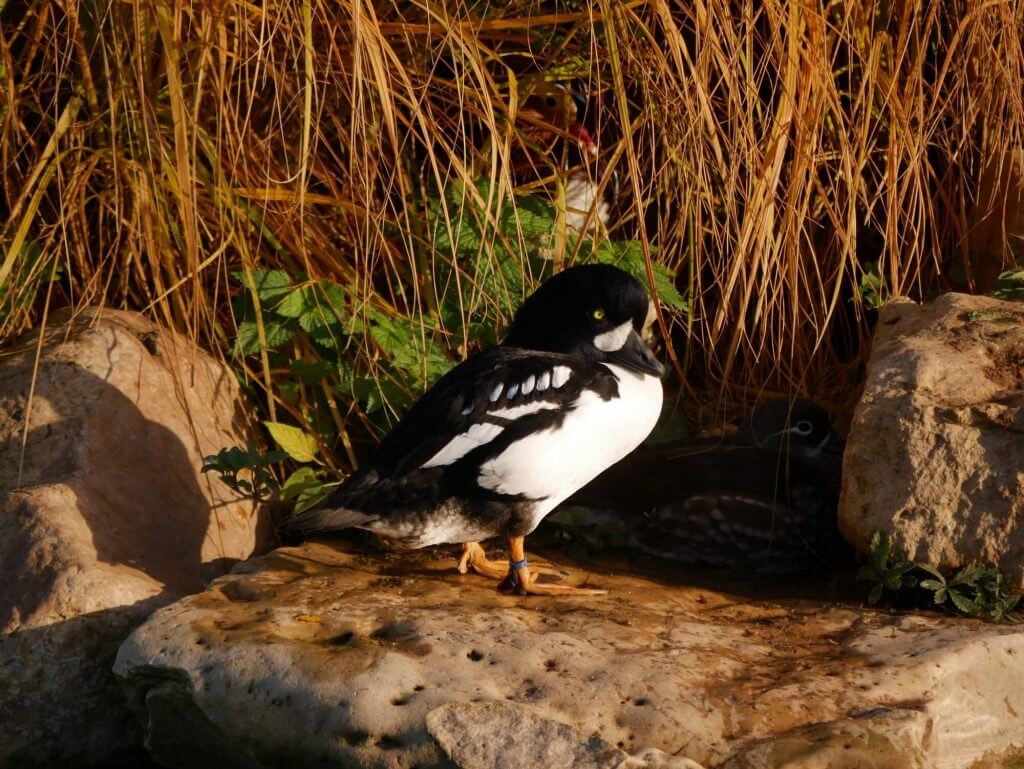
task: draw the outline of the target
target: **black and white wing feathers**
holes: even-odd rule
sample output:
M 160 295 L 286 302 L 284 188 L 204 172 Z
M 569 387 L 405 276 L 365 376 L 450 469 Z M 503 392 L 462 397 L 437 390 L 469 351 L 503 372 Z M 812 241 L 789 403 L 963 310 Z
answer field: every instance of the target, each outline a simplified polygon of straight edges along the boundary
M 383 440 L 373 457 L 372 468 L 380 478 L 397 478 L 425 467 L 451 466 L 477 447 L 486 445 L 512 424 L 541 411 L 561 409 L 575 401 L 584 389 L 593 389 L 608 399 L 617 393 L 617 380 L 609 370 L 600 364 L 565 355 L 499 347 L 472 356 L 449 372 L 430 389 Z
M 610 370 L 597 363 L 565 355 L 498 346 L 473 356 L 445 374 L 413 407 L 381 442 L 370 464 L 355 473 L 325 501 L 320 509 L 355 511 L 372 515 L 390 515 L 391 509 L 415 507 L 426 509 L 452 493 L 482 492 L 477 484 L 478 470 L 485 461 L 532 432 L 558 425 L 586 389 L 607 400 L 618 395 L 618 380 Z M 324 513 L 310 511 L 294 519 L 297 528 L 333 528 L 323 524 Z

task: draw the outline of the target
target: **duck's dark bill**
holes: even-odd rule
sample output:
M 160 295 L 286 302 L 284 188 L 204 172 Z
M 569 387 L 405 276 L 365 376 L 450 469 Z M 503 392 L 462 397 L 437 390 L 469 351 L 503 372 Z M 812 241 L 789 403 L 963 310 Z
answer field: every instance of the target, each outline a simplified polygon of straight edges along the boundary
M 662 364 L 658 361 L 651 350 L 644 342 L 636 331 L 632 330 L 625 343 L 621 349 L 606 353 L 608 362 L 615 364 L 636 372 L 661 377 L 664 371 Z

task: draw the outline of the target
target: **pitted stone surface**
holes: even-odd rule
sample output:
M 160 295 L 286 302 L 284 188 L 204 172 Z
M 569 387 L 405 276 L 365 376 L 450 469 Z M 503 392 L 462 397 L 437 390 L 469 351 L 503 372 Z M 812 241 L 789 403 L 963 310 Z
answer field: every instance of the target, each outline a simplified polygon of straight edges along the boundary
M 309 543 L 251 560 L 205 591 L 159 611 L 123 645 L 116 664 L 149 731 L 148 744 L 162 746 L 158 761 L 185 767 L 198 720 L 213 749 L 252 757 L 252 767 L 313 766 L 325 761 L 353 767 L 451 767 L 460 757 L 475 769 L 496 752 L 460 753 L 437 739 L 437 709 L 502 702 L 494 723 L 537 724 L 540 731 L 565 728 L 614 760 L 639 760 L 644 754 L 691 760 L 707 767 L 823 767 L 853 748 L 863 766 L 961 769 L 983 755 L 1024 741 L 1024 634 L 1011 627 L 882 612 L 803 601 L 746 600 L 720 591 L 666 585 L 648 578 L 584 572 L 561 562 L 570 582 L 609 588 L 610 596 L 579 600 L 498 595 L 492 582 L 473 575 L 460 577 L 444 551 L 369 556 L 322 544 Z M 169 697 L 190 707 L 153 707 Z M 496 726 L 494 740 L 509 739 Z

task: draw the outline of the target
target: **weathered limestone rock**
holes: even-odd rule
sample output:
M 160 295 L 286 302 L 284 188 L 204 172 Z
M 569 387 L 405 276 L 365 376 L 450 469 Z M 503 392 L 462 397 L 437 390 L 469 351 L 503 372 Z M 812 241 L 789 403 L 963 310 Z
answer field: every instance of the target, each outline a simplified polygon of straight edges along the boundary
M 701 769 L 699 765 L 687 759 L 671 757 L 655 749 L 646 749 L 634 758 L 595 736 L 588 739 L 572 727 L 560 722 L 541 717 L 532 710 L 515 703 L 504 701 L 500 702 L 472 703 L 453 702 L 435 709 L 427 714 L 426 723 L 429 732 L 461 769 L 535 769 L 540 766 L 549 769 Z
M 742 769 L 898 767 L 902 769 L 966 769 L 977 758 L 1024 742 L 1024 630 L 975 622 L 890 614 L 803 601 L 746 601 L 718 591 L 665 585 L 642 577 L 593 574 L 589 584 L 611 589 L 610 596 L 580 600 L 499 595 L 490 580 L 454 574 L 454 562 L 433 553 L 358 556 L 338 547 L 309 543 L 253 559 L 198 594 L 158 611 L 121 646 L 115 667 L 146 726 L 147 744 L 163 765 L 187 768 L 212 755 L 234 767 L 318 766 L 491 769 L 557 765 L 545 746 L 577 760 L 565 766 L 678 767 L 685 758 L 708 767 Z M 574 585 L 584 579 L 579 569 L 560 563 Z
M 199 473 L 203 455 L 244 441 L 245 425 L 240 415 L 237 384 L 229 371 L 190 343 L 133 314 L 95 310 L 64 324 L 51 324 L 32 390 L 38 338 L 28 338 L 0 361 L 0 602 L 0 766 L 101 761 L 138 741 L 137 730 L 110 669 L 119 643 L 151 610 L 204 587 L 204 583 L 255 551 L 262 533 L 253 507 L 216 479 Z
M 840 525 L 845 537 L 863 552 L 868 550 L 873 530 L 890 531 L 897 547 L 916 560 L 951 568 L 975 561 L 997 562 L 1019 585 L 1024 585 L 1024 305 L 985 297 L 949 293 L 924 306 L 907 303 L 889 305 L 882 310 L 868 368 L 865 392 L 856 410 L 845 453 Z

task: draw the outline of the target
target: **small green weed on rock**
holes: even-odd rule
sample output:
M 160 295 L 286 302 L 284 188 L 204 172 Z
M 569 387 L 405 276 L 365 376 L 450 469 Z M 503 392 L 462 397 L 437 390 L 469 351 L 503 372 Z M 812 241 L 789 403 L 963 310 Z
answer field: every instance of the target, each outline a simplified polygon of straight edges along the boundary
M 1017 623 L 1022 621 L 1021 615 L 1015 610 L 1022 596 L 1011 593 L 1005 576 L 997 566 L 989 564 L 972 564 L 945 575 L 937 566 L 914 562 L 893 551 L 891 538 L 887 532 L 875 531 L 872 537 L 872 550 L 869 560 L 858 570 L 857 579 L 873 583 L 867 597 L 868 605 L 877 605 L 887 593 L 893 599 L 909 600 L 912 604 L 921 608 L 940 608 L 948 612 L 1000 623 L 1005 622 Z

